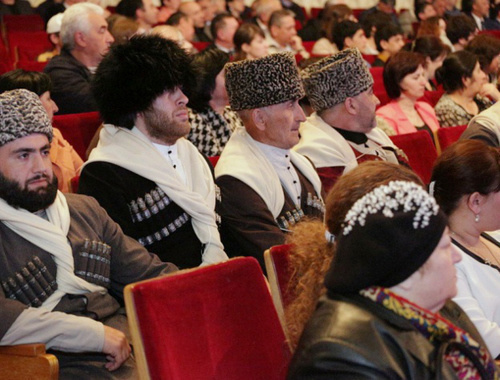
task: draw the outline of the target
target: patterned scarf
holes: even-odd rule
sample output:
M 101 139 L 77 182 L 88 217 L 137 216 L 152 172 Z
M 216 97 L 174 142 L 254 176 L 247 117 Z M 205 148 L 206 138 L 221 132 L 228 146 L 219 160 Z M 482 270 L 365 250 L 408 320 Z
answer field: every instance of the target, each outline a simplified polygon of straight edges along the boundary
M 458 343 L 450 346 L 445 353 L 445 359 L 455 372 L 459 379 L 499 379 L 494 363 L 487 350 L 482 347 L 467 333 L 440 316 L 416 305 L 385 288 L 373 286 L 360 291 L 361 295 L 369 299 L 391 311 L 397 315 L 407 320 L 426 338 L 437 347 L 442 343 Z M 460 346 L 466 348 L 461 350 Z

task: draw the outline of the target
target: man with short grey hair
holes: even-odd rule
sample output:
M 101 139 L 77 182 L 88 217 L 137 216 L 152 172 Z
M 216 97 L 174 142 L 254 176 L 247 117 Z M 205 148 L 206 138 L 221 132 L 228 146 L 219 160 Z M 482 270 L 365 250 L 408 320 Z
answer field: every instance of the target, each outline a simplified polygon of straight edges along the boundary
M 60 36 L 63 46 L 61 54 L 50 61 L 44 70 L 51 78 L 53 85 L 51 96 L 58 105 L 60 114 L 66 114 L 96 111 L 97 107 L 91 92 L 90 83 L 93 73 L 104 56 L 108 51 L 110 46 L 114 39 L 108 31 L 103 9 L 95 4 L 87 3 L 79 3 L 68 8 L 64 13 L 61 26 Z
M 316 167 L 324 188 L 327 193 L 341 174 L 351 170 L 364 161 L 371 160 L 381 160 L 397 163 L 407 163 L 403 153 L 397 148 L 383 131 L 376 128 L 375 109 L 380 102 L 373 92 L 373 79 L 358 49 L 350 48 L 316 62 L 301 72 L 306 94 L 314 111 L 300 127 L 300 141 L 293 149 L 310 159 Z

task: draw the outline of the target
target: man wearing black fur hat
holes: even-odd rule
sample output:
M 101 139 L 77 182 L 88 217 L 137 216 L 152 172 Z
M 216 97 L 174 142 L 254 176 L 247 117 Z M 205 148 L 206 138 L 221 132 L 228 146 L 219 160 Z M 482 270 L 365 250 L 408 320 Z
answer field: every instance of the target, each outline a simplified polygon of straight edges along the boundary
M 156 36 L 135 36 L 125 44 L 113 47 L 98 67 L 93 85 L 93 92 L 105 124 L 100 134 L 99 144 L 92 152 L 81 174 L 79 191 L 95 197 L 127 234 L 135 238 L 150 251 L 157 253 L 162 260 L 172 262 L 183 269 L 227 260 L 222 246 L 216 222 L 215 207 L 216 191 L 210 164 L 185 137 L 190 129 L 186 104 L 188 100 L 181 88 L 192 75 L 190 58 L 175 42 Z
M 52 126 L 38 95 L 23 89 L 18 89 L 0 94 L 0 325 L 0 345 L 43 343 L 56 354 L 59 361 L 60 378 L 111 379 L 136 378 L 133 360 L 127 360 L 131 351 L 126 335 L 128 328 L 124 310 L 120 305 L 123 300 L 123 287 L 129 283 L 154 277 L 174 271 L 176 267 L 161 261 L 130 237 L 124 235 L 120 228 L 92 198 L 74 194 L 63 194 L 57 190 L 57 177 L 53 175 L 49 152 L 52 135 Z M 3 373 L 2 377 L 9 378 L 9 373 Z
M 309 158 L 316 166 L 326 192 L 328 192 L 340 175 L 355 168 L 359 163 L 369 160 L 381 160 L 397 163 L 407 163 L 406 156 L 392 142 L 384 132 L 376 127 L 375 110 L 380 101 L 373 93 L 373 79 L 359 51 L 355 48 L 350 48 L 324 59 L 310 66 L 301 72 L 306 94 L 315 112 L 300 127 L 301 140 L 293 149 Z
M 264 268 L 263 252 L 270 247 L 284 242 L 285 232 L 305 216 L 322 217 L 324 208 L 321 191 L 321 183 L 313 165 L 304 157 L 290 150 L 299 140 L 298 128 L 305 116 L 298 102 L 304 92 L 298 73 L 293 54 L 288 52 L 275 54 L 259 59 L 226 64 L 226 86 L 231 107 L 238 112 L 245 126 L 235 129 L 216 166 L 216 181 L 221 191 L 221 201 L 216 209 L 222 218 L 221 234 L 229 256 L 255 256 Z

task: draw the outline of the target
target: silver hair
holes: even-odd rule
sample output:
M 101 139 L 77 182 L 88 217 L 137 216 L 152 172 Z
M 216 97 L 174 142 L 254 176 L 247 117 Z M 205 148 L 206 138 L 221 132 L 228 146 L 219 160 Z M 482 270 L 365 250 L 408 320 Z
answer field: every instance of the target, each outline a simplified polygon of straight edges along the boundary
M 89 15 L 94 14 L 104 15 L 104 9 L 95 4 L 84 2 L 75 4 L 69 7 L 64 13 L 61 26 L 60 35 L 63 46 L 70 51 L 75 48 L 75 43 L 74 36 L 76 32 L 83 32 L 84 34 L 88 34 L 90 30 Z

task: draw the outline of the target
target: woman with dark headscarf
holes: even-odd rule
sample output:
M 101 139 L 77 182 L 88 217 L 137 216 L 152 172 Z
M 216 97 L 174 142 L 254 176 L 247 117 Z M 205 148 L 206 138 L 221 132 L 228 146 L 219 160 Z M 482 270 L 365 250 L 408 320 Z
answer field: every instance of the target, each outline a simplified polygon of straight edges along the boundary
M 445 214 L 440 210 L 434 199 L 418 184 L 405 181 L 392 181 L 375 188 L 355 202 L 344 218 L 342 231 L 336 238 L 336 251 L 325 279 L 327 295 L 321 299 L 301 338 L 288 374 L 289 379 L 318 379 L 322 378 L 349 379 L 357 378 L 416 379 L 449 379 L 464 378 L 493 379 L 498 377 L 496 367 L 487 349 L 461 329 L 436 313 L 457 293 L 455 264 L 460 260 L 460 255 L 452 247 Z

